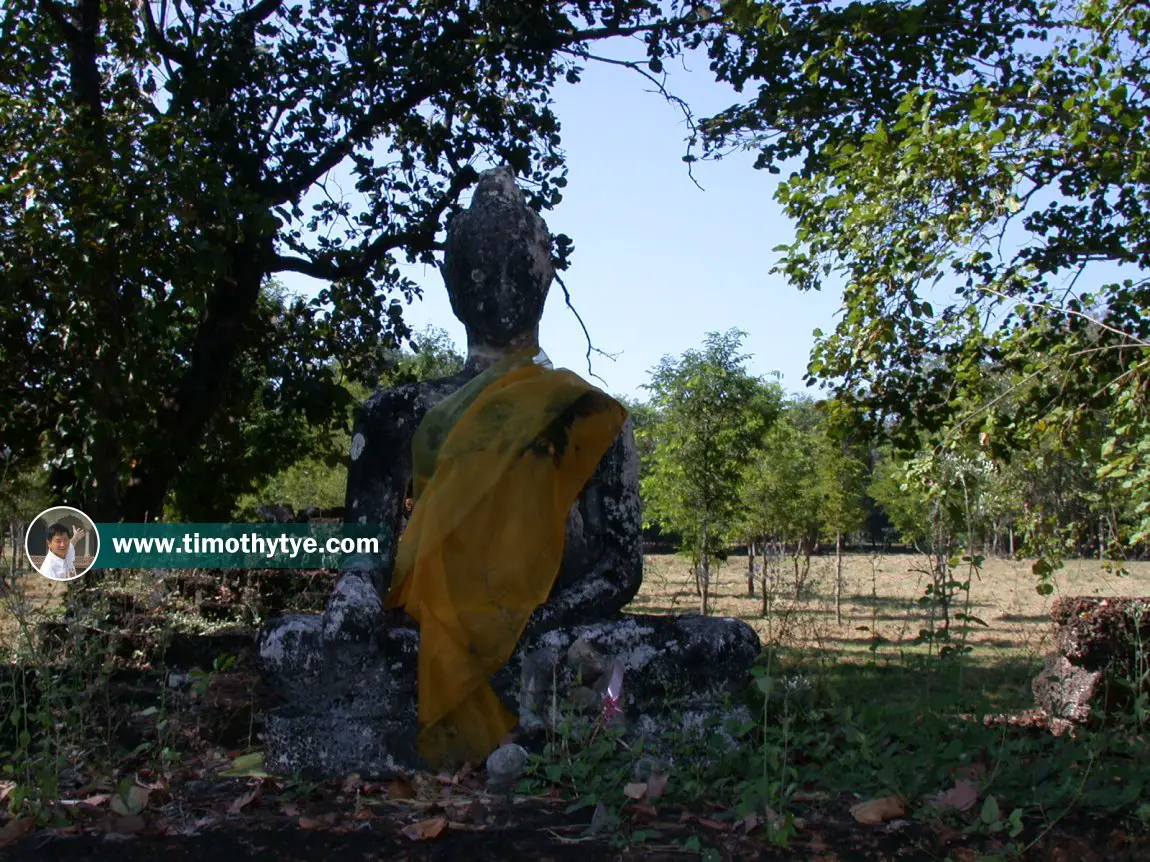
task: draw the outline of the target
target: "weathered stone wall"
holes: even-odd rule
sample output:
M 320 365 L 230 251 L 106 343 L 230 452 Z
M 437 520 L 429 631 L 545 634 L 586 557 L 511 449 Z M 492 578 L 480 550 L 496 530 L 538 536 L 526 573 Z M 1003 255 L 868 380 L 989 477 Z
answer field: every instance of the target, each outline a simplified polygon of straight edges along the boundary
M 1062 597 L 1053 604 L 1051 616 L 1056 628 L 1055 650 L 1047 655 L 1044 670 L 1033 680 L 1032 689 L 1038 706 L 1053 718 L 1079 723 L 1112 717 L 1130 710 L 1139 683 L 1144 691 L 1150 691 L 1150 598 Z

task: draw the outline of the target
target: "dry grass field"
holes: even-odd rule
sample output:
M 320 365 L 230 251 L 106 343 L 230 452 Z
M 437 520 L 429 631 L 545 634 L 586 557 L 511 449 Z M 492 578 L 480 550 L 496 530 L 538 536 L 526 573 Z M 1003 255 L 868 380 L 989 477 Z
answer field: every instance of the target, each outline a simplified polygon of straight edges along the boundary
M 813 557 L 803 598 L 795 602 L 793 583 L 786 568 L 769 617 L 764 617 L 756 583 L 756 598 L 747 598 L 746 557 L 731 557 L 712 578 L 712 614 L 742 618 L 757 630 L 765 644 L 830 652 L 842 660 L 862 659 L 895 660 L 926 652 L 924 646 L 912 643 L 927 624 L 928 610 L 919 602 L 929 581 L 924 557 L 894 552 L 885 556 L 845 555 L 842 624 L 837 624 L 834 607 L 834 556 Z M 987 623 L 987 627 L 972 625 L 967 636 L 973 660 L 982 664 L 1003 661 L 1039 665 L 1048 647 L 1050 605 L 1060 595 L 1150 595 L 1150 562 L 1127 564 L 1127 574 L 1118 574 L 1094 560 L 1071 560 L 1055 577 L 1056 593 L 1045 597 L 1038 594 L 1029 561 L 987 560 L 970 591 L 970 614 Z M 646 556 L 643 588 L 628 610 L 640 613 L 682 613 L 698 611 L 698 600 L 688 560 L 672 555 Z

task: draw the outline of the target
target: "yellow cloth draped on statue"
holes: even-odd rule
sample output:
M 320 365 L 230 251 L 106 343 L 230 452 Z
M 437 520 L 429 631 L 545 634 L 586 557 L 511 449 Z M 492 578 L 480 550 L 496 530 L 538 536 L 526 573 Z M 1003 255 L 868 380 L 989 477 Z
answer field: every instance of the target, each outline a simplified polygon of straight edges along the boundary
M 413 437 L 414 509 L 398 548 L 388 608 L 403 607 L 419 624 L 418 689 L 420 754 L 437 768 L 484 758 L 516 724 L 516 717 L 501 704 L 488 680 L 510 658 L 532 612 L 548 598 L 562 560 L 568 511 L 625 422 L 626 412 L 620 404 L 570 371 L 545 369 L 532 361 L 533 350 L 506 357 L 430 410 Z

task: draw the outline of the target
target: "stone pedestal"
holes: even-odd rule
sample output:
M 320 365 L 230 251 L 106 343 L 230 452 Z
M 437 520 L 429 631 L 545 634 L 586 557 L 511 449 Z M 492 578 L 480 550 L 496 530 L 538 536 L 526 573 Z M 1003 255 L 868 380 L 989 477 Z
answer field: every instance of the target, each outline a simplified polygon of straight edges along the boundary
M 738 691 L 760 650 L 759 638 L 745 622 L 725 618 L 622 615 L 600 622 L 548 630 L 527 639 L 491 681 L 499 697 L 519 717 L 520 729 L 528 733 L 552 728 L 563 718 L 551 709 L 558 702 L 561 713 L 578 708 L 581 697 L 590 699 L 588 706 L 596 710 L 614 661 L 623 665 L 622 716 L 629 730 L 656 738 L 670 730 L 685 732 L 703 728 L 710 716 L 724 717 L 724 695 Z M 425 767 L 416 748 L 418 631 L 394 617 L 348 638 L 346 628 L 324 634 L 325 615 L 288 616 L 267 625 L 259 641 L 259 657 L 265 676 L 287 703 L 266 715 L 267 768 L 274 772 L 334 777 L 355 772 L 374 779 Z

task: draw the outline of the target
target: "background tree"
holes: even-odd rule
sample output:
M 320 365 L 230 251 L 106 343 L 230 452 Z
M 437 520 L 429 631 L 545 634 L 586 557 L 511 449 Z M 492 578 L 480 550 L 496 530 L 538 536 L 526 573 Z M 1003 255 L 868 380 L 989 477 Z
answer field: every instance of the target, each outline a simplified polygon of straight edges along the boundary
M 368 387 L 348 380 L 344 385 L 349 403 L 344 423 L 325 436 L 315 451 L 283 468 L 257 489 L 239 499 L 235 505 L 244 514 L 253 515 L 260 506 L 281 504 L 291 506 L 296 512 L 311 507 L 325 509 L 344 506 L 347 483 L 347 466 L 350 448 L 350 435 L 355 409 L 372 394 Z M 462 368 L 465 360 L 445 330 L 429 326 L 415 333 L 404 348 L 386 352 L 382 362 L 384 371 L 377 386 L 381 389 L 457 374 Z
M 11 585 L 20 570 L 28 565 L 25 554 L 25 536 L 29 520 L 49 506 L 46 482 L 46 472 L 37 465 L 21 470 L 14 465 L 12 450 L 0 444 L 0 593 L 4 588 L 4 581 Z
M 842 625 L 843 554 L 845 537 L 861 527 L 867 517 L 866 498 L 866 486 L 869 475 L 869 447 L 860 444 L 850 417 L 843 416 L 836 401 L 819 404 L 818 444 L 815 461 L 817 482 L 821 495 L 821 520 L 824 537 L 834 542 L 835 552 L 835 579 L 834 588 L 836 621 Z
M 724 555 L 732 536 L 740 501 L 737 483 L 763 431 L 776 409 L 775 392 L 745 370 L 746 356 L 738 352 L 745 334 L 732 329 L 726 333 L 708 333 L 701 351 L 689 350 L 679 358 L 666 357 L 651 371 L 651 382 L 646 385 L 658 417 L 645 435 L 653 444 L 649 471 L 642 484 L 646 518 L 680 534 L 694 566 L 702 614 L 709 611 L 711 560 Z
M 758 150 L 760 166 L 777 172 L 787 159 L 798 158 L 797 170 L 779 187 L 778 198 L 797 225 L 797 240 L 784 248 L 780 270 L 800 289 L 818 289 L 832 280 L 844 284 L 844 312 L 834 331 L 819 338 L 809 369 L 812 380 L 826 381 L 843 402 L 862 411 L 872 427 L 913 452 L 922 432 L 981 442 L 995 462 L 1040 445 L 1039 439 L 1054 431 L 1066 446 L 1098 445 L 1099 469 L 1140 499 L 1130 540 L 1140 540 L 1150 525 L 1150 467 L 1138 448 L 1150 432 L 1150 314 L 1148 175 L 1150 92 L 1145 88 L 1150 12 L 1144 4 L 1112 0 L 1047 4 L 1024 0 L 894 4 L 877 2 L 734 3 L 727 6 L 738 36 L 712 42 L 713 66 L 719 77 L 756 94 L 703 124 L 711 154 L 736 145 Z M 1009 379 L 1010 399 L 990 389 L 989 367 Z M 1099 441 L 1082 432 L 1105 413 L 1109 433 Z
M 764 430 L 740 477 L 740 532 L 760 548 L 762 560 L 761 590 L 764 615 L 768 614 L 781 572 L 780 562 L 788 556 L 791 560 L 796 598 L 801 594 L 810 566 L 810 554 L 821 530 L 823 499 L 817 476 L 817 421 L 812 404 L 804 399 L 783 404 L 775 422 Z
M 174 491 L 178 508 L 207 515 L 224 507 L 195 476 L 218 478 L 227 495 L 261 480 L 293 453 L 275 427 L 257 414 L 276 415 L 285 424 L 343 421 L 347 404 L 333 369 L 368 386 L 378 380 L 380 348 L 395 348 L 406 334 L 399 301 L 418 292 L 397 267 L 401 259 L 433 263 L 443 222 L 482 167 L 507 162 L 531 188 L 535 207 L 554 205 L 565 182 L 557 119 L 549 95 L 558 77 L 576 82 L 590 42 L 618 35 L 644 36 L 651 63 L 676 52 L 688 15 L 664 18 L 659 5 L 641 0 L 578 2 L 403 3 L 348 0 L 163 0 L 157 3 L 107 3 L 96 0 L 11 0 L 0 13 L 0 271 L 5 294 L 0 313 L 0 435 L 21 464 L 51 461 L 51 491 L 102 520 L 154 518 Z M 268 280 L 285 271 L 312 276 L 327 285 L 313 301 L 270 298 Z M 261 453 L 236 466 L 240 450 Z

